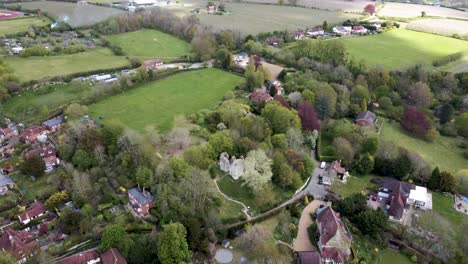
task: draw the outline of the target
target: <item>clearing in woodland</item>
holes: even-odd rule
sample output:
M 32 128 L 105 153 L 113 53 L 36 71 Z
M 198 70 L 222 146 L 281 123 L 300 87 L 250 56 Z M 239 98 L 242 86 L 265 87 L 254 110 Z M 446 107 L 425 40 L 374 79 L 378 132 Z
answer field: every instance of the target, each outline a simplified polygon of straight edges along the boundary
M 211 68 L 180 73 L 160 80 L 144 84 L 141 86 L 104 100 L 96 104 L 89 106 L 90 112 L 94 118 L 100 116 L 104 118 L 103 122 L 112 121 L 120 122 L 131 128 L 136 129 L 141 131 L 150 126 L 156 127 L 162 132 L 166 132 L 171 129 L 174 123 L 174 118 L 178 116 L 193 114 L 200 110 L 211 107 L 221 100 L 226 93 L 234 88 L 241 83 L 242 78 L 238 76 L 216 69 Z

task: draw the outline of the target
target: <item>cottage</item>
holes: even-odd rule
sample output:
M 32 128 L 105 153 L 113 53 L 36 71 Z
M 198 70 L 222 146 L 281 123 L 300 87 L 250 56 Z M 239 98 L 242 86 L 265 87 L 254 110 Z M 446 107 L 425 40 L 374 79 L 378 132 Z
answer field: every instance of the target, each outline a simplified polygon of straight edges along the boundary
M 328 174 L 331 179 L 335 178 L 333 177 L 337 177 L 344 182 L 349 175 L 349 174 L 346 168 L 342 167 L 340 161 L 336 161 L 338 160 L 334 161 L 333 161 L 327 169 Z
M 350 35 L 352 31 L 352 28 L 347 26 L 337 26 L 332 29 L 332 31 L 336 34 L 342 36 L 346 35 Z
M 261 89 L 257 89 L 250 95 L 250 99 L 253 103 L 258 104 L 264 104 L 268 102 L 273 100 L 273 97 L 272 97 L 265 91 Z
M 225 152 L 222 152 L 220 156 L 219 162 L 219 166 L 221 170 L 229 174 L 234 180 L 238 180 L 244 173 L 244 159 L 242 156 L 239 160 L 238 158 L 237 160 L 235 156 L 232 156 L 230 160 L 229 158 L 229 154 Z
M 63 122 L 64 122 L 64 118 L 63 116 L 59 116 L 52 119 L 46 121 L 41 124 L 49 131 L 53 133 L 58 132 Z
M 305 35 L 303 31 L 296 31 L 298 32 L 294 32 L 293 35 L 294 39 L 297 40 L 302 40 L 305 36 Z
M 2 174 L 1 170 L 0 172 L 0 196 L 3 195 L 7 194 L 10 190 L 14 188 L 14 182 L 9 176 Z
M 143 66 L 148 70 L 157 70 L 159 66 L 162 66 L 163 64 L 163 62 L 161 60 L 157 59 L 150 59 L 152 60 L 147 60 L 143 62 Z
M 321 257 L 318 251 L 301 251 L 299 252 L 295 252 L 294 257 L 294 264 L 322 264 Z
M 128 194 L 129 204 L 133 210 L 134 213 L 140 216 L 145 217 L 149 215 L 149 210 L 154 207 L 154 198 L 149 192 L 144 190 L 142 191 L 138 188 L 133 188 L 129 190 L 128 189 Z
M 350 247 L 351 247 L 352 239 L 342 222 L 338 214 L 329 206 L 323 208 L 319 208 L 316 219 L 317 223 L 317 228 L 320 235 L 318 243 L 318 248 L 321 253 L 323 263 L 344 263 L 345 259 L 347 259 L 351 252 Z
M 49 133 L 49 132 L 45 127 L 41 126 L 34 126 L 29 128 L 22 131 L 21 136 L 22 141 L 27 144 L 31 144 L 37 141 L 44 141 Z
M 358 26 L 353 26 L 352 31 L 353 34 L 358 34 L 360 35 L 367 34 L 368 30 L 364 26 L 360 25 L 356 25 Z
M 56 151 L 55 147 L 51 146 L 46 146 L 48 147 L 41 147 L 33 150 L 27 151 L 25 153 L 25 158 L 29 158 L 33 156 L 38 156 L 44 161 L 46 168 L 45 172 L 48 173 L 54 170 L 54 168 L 58 166 L 60 164 L 60 160 L 56 155 Z
M 357 125 L 362 126 L 372 126 L 376 123 L 377 119 L 377 117 L 373 112 L 369 111 L 364 111 L 366 112 L 362 112 L 356 116 L 355 121 Z
M 384 179 L 380 182 L 378 195 L 379 201 L 384 207 L 384 211 L 389 215 L 389 219 L 393 221 L 401 222 L 403 215 L 406 211 L 407 203 L 411 189 L 414 187 L 410 184 L 393 179 Z
M 7 252 L 12 256 L 20 263 L 25 263 L 28 258 L 36 254 L 40 251 L 38 244 L 33 237 L 33 236 L 26 231 L 22 231 L 18 232 L 8 227 L 3 233 L 0 238 L 0 252 Z
M 278 46 L 280 43 L 281 45 L 282 39 L 273 37 L 270 38 L 268 38 L 264 41 L 269 45 L 274 46 Z
M 47 209 L 45 207 L 43 203 L 35 201 L 24 213 L 23 213 L 18 216 L 19 222 L 24 225 L 29 223 L 31 221 L 46 214 L 47 213 Z
M 325 31 L 323 29 L 319 28 L 313 28 L 315 29 L 308 30 L 307 33 L 308 37 L 315 38 L 320 37 L 324 35 L 325 35 Z

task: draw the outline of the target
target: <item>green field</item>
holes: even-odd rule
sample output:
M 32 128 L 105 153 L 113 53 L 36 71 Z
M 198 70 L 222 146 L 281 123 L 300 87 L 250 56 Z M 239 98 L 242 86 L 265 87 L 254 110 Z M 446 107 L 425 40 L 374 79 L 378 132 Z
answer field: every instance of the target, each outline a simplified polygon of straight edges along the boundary
M 6 20 L 0 20 L 0 36 L 3 36 L 7 34 L 14 34 L 16 33 L 28 31 L 29 28 L 34 25 L 35 26 L 42 26 L 46 25 L 50 23 L 50 20 L 44 17 L 40 18 L 32 16 L 32 17 L 19 18 Z
M 126 55 L 143 59 L 154 58 L 160 58 L 166 60 L 178 58 L 184 55 L 189 55 L 190 51 L 190 46 L 187 42 L 168 34 L 155 30 L 145 29 L 139 31 L 119 34 L 106 36 L 105 38 L 109 40 L 113 45 L 119 46 L 122 48 Z
M 409 258 L 400 253 L 389 249 L 385 249 L 380 252 L 379 263 L 380 264 L 397 264 L 395 263 L 402 264 L 410 264 L 412 263 Z
M 349 37 L 338 40 L 345 44 L 349 56 L 358 60 L 362 60 L 371 65 L 381 64 L 389 69 L 404 68 L 419 63 L 431 64 L 436 59 L 461 51 L 468 51 L 468 41 L 465 41 L 447 37 L 401 29 L 397 29 L 376 35 L 361 37 Z
M 167 132 L 173 125 L 175 116 L 192 114 L 202 109 L 210 107 L 214 105 L 229 91 L 233 89 L 236 85 L 240 84 L 242 79 L 238 76 L 215 69 L 205 69 L 182 73 L 143 85 L 139 87 L 102 101 L 89 107 L 91 115 L 104 117 L 104 121 L 109 120 L 114 120 L 119 121 L 131 128 L 139 130 L 143 130 L 149 126 L 154 126 L 158 128 L 163 132 Z
M 400 146 L 417 153 L 427 162 L 434 167 L 438 165 L 441 170 L 448 171 L 455 173 L 459 170 L 467 167 L 467 162 L 462 155 L 463 150 L 458 147 L 455 138 L 440 136 L 433 143 L 413 137 L 405 133 L 400 127 L 399 123 L 396 122 L 390 123 L 386 120 L 383 120 L 383 127 L 380 136 L 380 140 L 390 141 Z
M 16 57 L 7 57 L 4 59 L 7 65 L 11 67 L 22 82 L 33 80 L 41 80 L 57 76 L 103 69 L 108 69 L 118 67 L 124 67 L 129 64 L 128 60 L 123 56 L 116 56 L 108 49 L 100 48 L 81 53 L 66 55 L 39 57 L 30 57 L 26 58 Z

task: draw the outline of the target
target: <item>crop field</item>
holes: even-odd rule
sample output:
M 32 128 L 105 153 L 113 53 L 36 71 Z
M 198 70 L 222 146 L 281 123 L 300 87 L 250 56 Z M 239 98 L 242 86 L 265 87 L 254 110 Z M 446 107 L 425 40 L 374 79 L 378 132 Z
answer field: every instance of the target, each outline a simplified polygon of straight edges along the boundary
M 461 37 L 466 37 L 468 40 L 468 21 L 447 19 L 421 19 L 423 20 L 418 20 L 410 22 L 406 27 L 406 29 L 446 36 L 451 36 L 455 34 L 459 35 Z
M 299 0 L 297 4 L 299 6 L 304 6 L 304 7 L 320 9 L 325 10 L 339 11 L 350 12 L 362 12 L 364 8 L 367 4 L 375 4 L 375 2 L 364 0 L 357 0 L 353 1 L 343 0 Z M 258 3 L 267 4 L 278 4 L 279 0 L 247 0 L 246 2 Z M 284 1 L 285 5 L 289 1 Z
M 57 20 L 66 22 L 74 27 L 89 25 L 102 21 L 110 17 L 124 12 L 118 9 L 98 6 L 94 5 L 89 5 L 70 3 L 65 2 L 45 1 L 33 1 L 31 2 L 26 2 L 11 4 L 14 5 L 20 4 L 24 8 L 30 10 L 39 9 L 48 13 Z
M 419 63 L 431 64 L 434 60 L 456 52 L 468 50 L 468 41 L 465 41 L 447 37 L 407 30 L 399 29 L 386 32 L 381 34 L 362 37 L 349 37 L 340 39 L 345 45 L 350 56 L 358 60 L 362 60 L 371 65 L 380 64 L 387 68 L 392 69 L 407 67 Z
M 231 30 L 237 32 L 241 32 L 244 34 L 257 34 L 263 32 L 271 32 L 277 30 L 296 30 L 321 25 L 325 20 L 330 24 L 335 24 L 350 19 L 358 18 L 359 15 L 345 13 L 334 11 L 328 11 L 313 9 L 287 6 L 267 5 L 229 2 L 225 4 L 229 14 L 225 15 L 202 14 L 198 15 L 202 23 L 206 25 L 211 26 L 216 30 Z
M 80 53 L 68 55 L 49 56 L 41 57 L 30 57 L 26 58 L 18 57 L 5 57 L 4 60 L 13 70 L 22 83 L 33 80 L 40 80 L 58 76 L 81 72 L 85 72 L 94 70 L 107 69 L 118 67 L 123 67 L 130 64 L 124 56 L 116 56 L 108 49 L 101 48 Z
M 468 12 L 465 12 L 449 8 L 439 7 L 427 5 L 410 4 L 400 3 L 386 2 L 383 8 L 378 11 L 378 15 L 382 16 L 391 17 L 398 17 L 407 18 L 416 17 L 420 17 L 422 11 L 426 12 L 426 16 L 432 16 L 448 18 L 468 19 Z
M 46 25 L 50 23 L 50 20 L 45 17 L 40 18 L 32 16 L 30 17 L 18 18 L 14 19 L 4 20 L 0 20 L 0 36 L 3 36 L 7 34 L 13 34 L 27 31 L 30 27 L 34 25 L 37 26 L 42 26 Z
M 449 171 L 455 173 L 461 169 L 466 168 L 466 159 L 463 158 L 463 150 L 457 144 L 456 139 L 442 136 L 438 137 L 435 142 L 430 142 L 410 136 L 401 129 L 399 123 L 394 122 L 390 124 L 388 121 L 384 121 L 382 130 L 380 136 L 380 140 L 392 142 L 397 145 L 419 154 L 423 159 L 434 167 L 439 166 L 440 170 Z
M 190 51 L 190 45 L 185 41 L 168 34 L 155 30 L 145 29 L 139 31 L 106 36 L 105 38 L 109 40 L 113 45 L 120 46 L 128 57 L 137 57 L 141 59 L 154 58 L 160 58 L 166 60 L 178 58 L 184 55 L 189 55 Z
M 241 83 L 242 79 L 238 76 L 215 69 L 205 69 L 181 73 L 156 81 L 142 85 L 142 86 L 104 100 L 96 104 L 88 106 L 93 117 L 102 116 L 105 122 L 108 120 L 115 120 L 120 122 L 131 128 L 139 130 L 143 130 L 148 126 L 153 126 L 157 128 L 162 132 L 166 132 L 173 126 L 175 117 L 194 113 L 202 109 L 210 107 L 216 104 L 226 93 L 234 88 Z

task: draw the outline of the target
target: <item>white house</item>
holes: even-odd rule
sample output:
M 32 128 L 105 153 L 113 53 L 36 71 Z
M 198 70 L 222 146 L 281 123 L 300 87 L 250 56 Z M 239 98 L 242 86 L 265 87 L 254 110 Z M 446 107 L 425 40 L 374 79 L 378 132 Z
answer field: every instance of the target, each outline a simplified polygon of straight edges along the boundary
M 325 32 L 323 29 L 319 28 L 315 28 L 307 31 L 307 35 L 310 37 L 317 37 L 322 36 L 326 33 Z
M 352 28 L 348 26 L 337 26 L 332 29 L 333 32 L 339 35 L 350 35 L 352 31 Z
M 432 208 L 432 194 L 427 192 L 427 188 L 419 186 L 415 186 L 415 189 L 411 189 L 410 192 L 409 196 L 407 200 L 407 203 L 421 209 L 426 210 L 431 210 Z

